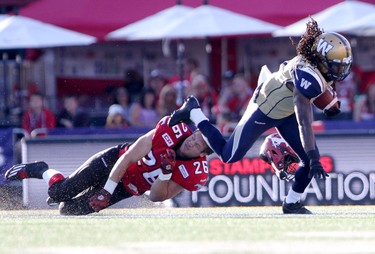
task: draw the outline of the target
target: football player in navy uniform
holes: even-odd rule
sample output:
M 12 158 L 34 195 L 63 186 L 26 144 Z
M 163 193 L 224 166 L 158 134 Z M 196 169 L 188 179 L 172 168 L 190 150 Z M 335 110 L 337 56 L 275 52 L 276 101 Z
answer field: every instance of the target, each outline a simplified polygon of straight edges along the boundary
M 59 203 L 60 215 L 84 215 L 99 211 L 122 200 L 135 195 L 141 195 L 150 190 L 149 199 L 155 202 L 162 201 L 172 198 L 185 189 L 189 191 L 196 191 L 205 185 L 208 180 L 208 166 L 206 155 L 213 152 L 204 140 L 199 130 L 193 131 L 184 123 L 178 124 L 171 127 L 167 124 L 171 116 L 166 116 L 159 121 L 156 128 L 137 139 L 133 144 L 123 144 L 112 147 L 93 155 L 72 174 L 66 178 L 58 171 L 54 169 L 50 169 L 46 163 L 42 161 L 32 163 L 15 165 L 5 173 L 5 178 L 9 180 L 16 180 L 28 178 L 44 179 L 49 186 L 48 190 L 49 198 L 46 203 Z
M 297 154 L 302 162 L 295 174 L 295 180 L 284 201 L 282 207 L 284 213 L 307 214 L 312 213 L 300 203 L 301 196 L 313 177 L 324 179 L 328 176 L 319 160 L 320 156 L 312 127 L 313 116 L 311 100 L 317 97 L 336 81 L 342 81 L 350 72 L 352 61 L 352 53 L 350 44 L 347 39 L 338 33 L 322 31 L 315 20 L 311 19 L 307 24 L 306 31 L 296 46 L 297 54 L 294 58 L 281 64 L 278 71 L 272 73 L 264 66 L 259 76 L 258 85 L 247 107 L 246 111 L 228 140 L 224 139 L 220 132 L 210 122 L 200 109 L 198 101 L 193 97 L 188 97 L 183 105 L 173 113 L 170 121 L 171 125 L 190 120 L 199 128 L 211 148 L 218 154 L 222 161 L 230 163 L 242 159 L 262 133 L 274 126 L 279 133 L 287 142 Z M 332 115 L 338 112 L 325 111 L 325 115 Z

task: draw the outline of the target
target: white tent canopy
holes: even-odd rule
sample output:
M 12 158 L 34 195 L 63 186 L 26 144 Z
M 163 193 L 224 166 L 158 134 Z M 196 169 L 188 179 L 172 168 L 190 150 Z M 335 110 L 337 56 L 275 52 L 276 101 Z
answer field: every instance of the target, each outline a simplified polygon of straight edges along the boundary
M 350 1 L 344 1 L 338 4 L 332 6 L 318 13 L 311 15 L 312 18 L 318 22 L 319 27 L 328 32 L 330 31 L 341 32 L 345 31 L 346 27 L 352 23 L 357 21 L 365 16 L 375 13 L 375 5 L 373 4 L 372 4 L 354 0 Z M 305 32 L 306 28 L 306 24 L 310 19 L 310 17 L 307 17 L 282 29 L 277 30 L 273 34 L 273 36 L 301 36 Z
M 8 15 L 0 14 L 0 21 L 1 21 L 11 16 Z
M 4 15 L 0 15 L 0 49 L 36 48 L 43 48 L 65 46 L 69 46 L 88 45 L 96 42 L 96 38 L 92 36 L 87 35 L 42 22 L 26 17 L 16 15 L 12 16 Z
M 375 13 L 372 14 L 364 17 L 352 23 L 345 27 L 346 28 L 341 31 L 344 33 L 360 36 L 375 36 Z
M 155 29 L 153 26 L 145 27 L 145 29 L 130 35 L 126 38 L 129 40 L 149 40 L 172 39 L 197 38 L 243 35 L 258 34 L 268 34 L 282 27 L 273 24 L 250 17 L 210 5 L 203 5 L 188 12 L 184 15 L 174 21 L 164 26 L 159 29 Z M 110 38 L 114 39 L 114 35 Z
M 183 5 L 175 5 L 175 6 L 165 9 L 153 15 L 147 17 L 134 23 L 118 29 L 110 33 L 106 37 L 106 39 L 111 40 L 125 40 L 130 38 L 133 36 L 137 36 L 137 34 L 141 34 L 145 31 L 156 30 L 162 29 L 169 25 L 175 21 L 181 18 L 191 10 L 194 9 Z

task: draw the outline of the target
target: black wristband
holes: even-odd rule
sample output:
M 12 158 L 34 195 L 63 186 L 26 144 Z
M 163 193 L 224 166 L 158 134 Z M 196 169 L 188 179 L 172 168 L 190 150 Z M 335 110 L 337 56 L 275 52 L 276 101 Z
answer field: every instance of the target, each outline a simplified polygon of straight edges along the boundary
M 312 151 L 308 151 L 307 154 L 308 158 L 311 160 L 318 160 L 319 159 L 317 155 L 315 150 L 310 150 Z

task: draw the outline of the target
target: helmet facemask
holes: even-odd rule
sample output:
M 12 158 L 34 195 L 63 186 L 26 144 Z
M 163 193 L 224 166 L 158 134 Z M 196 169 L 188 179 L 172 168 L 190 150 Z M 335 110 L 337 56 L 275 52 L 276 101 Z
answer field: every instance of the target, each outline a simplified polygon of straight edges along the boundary
M 330 81 L 341 81 L 345 79 L 350 73 L 352 64 L 352 61 L 342 62 L 335 59 L 332 60 L 324 59 L 321 62 L 325 69 L 319 68 L 323 75 L 325 75 L 329 82 Z
M 298 167 L 299 166 L 295 163 L 299 163 L 299 158 L 292 149 L 280 135 L 275 133 L 268 136 L 265 140 L 261 148 L 260 153 L 260 158 L 271 165 L 276 175 L 279 179 L 289 181 L 294 179 L 294 174 Z
M 276 175 L 282 180 L 284 180 L 288 181 L 293 180 L 295 176 L 295 172 L 298 168 L 298 165 L 295 163 L 299 163 L 299 160 L 297 156 L 294 152 L 289 146 L 285 147 L 281 145 L 279 147 L 280 151 L 284 158 L 280 160 L 277 165 L 272 161 L 271 160 L 271 165 L 275 171 Z

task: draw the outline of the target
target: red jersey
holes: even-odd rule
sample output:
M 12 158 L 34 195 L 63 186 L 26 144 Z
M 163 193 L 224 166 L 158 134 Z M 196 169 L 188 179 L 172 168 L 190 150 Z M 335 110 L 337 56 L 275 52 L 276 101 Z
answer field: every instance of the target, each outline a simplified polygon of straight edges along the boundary
M 23 116 L 22 119 L 22 128 L 26 130 L 27 132 L 31 133 L 33 129 L 42 128 L 55 128 L 56 126 L 56 122 L 55 115 L 49 110 L 45 108 L 44 108 L 40 114 L 36 115 L 30 110 L 26 111 Z
M 152 147 L 150 152 L 138 162 L 130 165 L 122 179 L 124 185 L 128 192 L 134 195 L 140 195 L 149 190 L 161 172 L 161 155 L 166 153 L 166 149 L 170 148 L 175 149 L 188 137 L 192 134 L 192 131 L 184 122 L 171 127 L 167 125 L 170 116 L 166 116 L 158 122 L 155 133 L 152 139 Z M 187 190 L 192 191 L 196 191 L 205 185 L 208 180 L 208 165 L 206 157 L 199 157 L 199 158 L 180 160 L 176 159 L 176 164 L 173 171 L 171 180 L 175 182 Z

